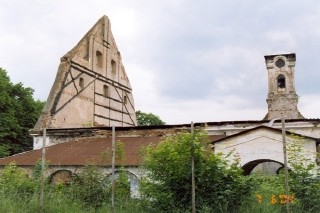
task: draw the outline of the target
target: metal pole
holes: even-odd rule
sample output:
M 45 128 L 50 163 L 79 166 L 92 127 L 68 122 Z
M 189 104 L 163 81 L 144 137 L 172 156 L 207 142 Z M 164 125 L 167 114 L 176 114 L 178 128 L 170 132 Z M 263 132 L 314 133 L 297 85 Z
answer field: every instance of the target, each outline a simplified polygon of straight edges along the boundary
M 43 143 L 42 148 L 41 165 L 41 183 L 40 200 L 40 212 L 43 213 L 44 211 L 44 178 L 45 164 L 46 144 L 46 128 L 44 128 L 43 131 Z
M 283 118 L 281 119 L 282 123 L 282 132 L 283 146 L 284 164 L 285 179 L 285 183 L 286 201 L 286 209 L 288 213 L 290 212 L 289 195 L 289 187 L 288 178 L 289 174 L 288 173 L 287 156 L 286 146 L 285 129 L 285 118 Z
M 195 201 L 195 176 L 194 159 L 194 148 L 195 150 L 194 143 L 194 124 L 195 123 L 191 122 L 191 135 L 192 139 L 191 139 L 192 141 L 191 162 L 192 181 L 192 213 L 195 213 L 196 212 Z
M 115 174 L 115 126 L 112 126 L 112 192 L 111 203 L 112 213 L 116 212 L 115 211 L 114 200 L 115 194 L 114 196 L 115 192 L 115 176 L 114 178 Z

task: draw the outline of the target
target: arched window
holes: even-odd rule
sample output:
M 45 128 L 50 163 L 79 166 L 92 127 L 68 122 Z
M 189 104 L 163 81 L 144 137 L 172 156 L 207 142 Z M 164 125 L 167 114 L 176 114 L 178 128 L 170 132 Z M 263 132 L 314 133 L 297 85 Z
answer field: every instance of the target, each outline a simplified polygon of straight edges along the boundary
M 277 87 L 280 89 L 285 89 L 286 87 L 286 81 L 284 75 L 280 74 L 277 78 Z
M 112 74 L 115 75 L 116 73 L 116 63 L 113 59 L 111 62 L 111 64 Z
M 109 97 L 109 87 L 106 85 L 104 85 L 103 88 L 103 96 L 105 97 Z
M 97 67 L 100 67 L 101 69 L 102 65 L 102 53 L 100 51 L 96 51 L 96 63 Z
M 81 78 L 79 80 L 79 86 L 82 90 L 84 87 L 84 80 L 85 79 Z

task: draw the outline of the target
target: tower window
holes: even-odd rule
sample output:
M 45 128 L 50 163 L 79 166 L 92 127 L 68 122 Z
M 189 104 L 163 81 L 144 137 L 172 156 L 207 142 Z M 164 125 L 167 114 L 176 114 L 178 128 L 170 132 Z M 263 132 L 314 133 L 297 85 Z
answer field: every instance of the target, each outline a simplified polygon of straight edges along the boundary
M 278 59 L 275 63 L 275 65 L 279 68 L 281 68 L 285 66 L 285 61 L 282 59 Z
M 81 78 L 79 80 L 79 86 L 82 90 L 84 87 L 84 80 L 85 79 Z
M 100 51 L 96 51 L 96 63 L 97 67 L 100 67 L 101 69 L 102 65 L 102 53 Z
M 109 97 L 109 87 L 106 85 L 104 85 L 103 88 L 103 96 L 105 97 Z
M 286 86 L 286 82 L 285 78 L 281 73 L 277 78 L 277 87 L 281 89 L 284 89 Z
M 116 63 L 113 59 L 111 62 L 111 64 L 112 74 L 115 75 L 116 73 Z

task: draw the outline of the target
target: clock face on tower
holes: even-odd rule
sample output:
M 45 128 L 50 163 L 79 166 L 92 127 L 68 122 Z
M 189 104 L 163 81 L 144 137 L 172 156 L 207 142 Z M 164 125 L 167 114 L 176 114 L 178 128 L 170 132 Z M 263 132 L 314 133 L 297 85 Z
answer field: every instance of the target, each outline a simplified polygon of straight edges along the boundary
M 285 66 L 285 61 L 282 59 L 278 59 L 275 63 L 275 65 L 279 68 L 281 68 Z

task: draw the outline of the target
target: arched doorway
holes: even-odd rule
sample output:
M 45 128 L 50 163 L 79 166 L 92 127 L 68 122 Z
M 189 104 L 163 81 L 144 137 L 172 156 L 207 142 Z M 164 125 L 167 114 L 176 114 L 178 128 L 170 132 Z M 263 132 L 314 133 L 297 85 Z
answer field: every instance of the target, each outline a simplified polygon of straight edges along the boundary
M 73 176 L 71 171 L 69 170 L 60 170 L 56 171 L 52 174 L 51 174 L 49 178 L 49 182 L 53 184 L 62 184 L 60 183 L 66 184 L 70 184 L 72 180 L 72 176 Z
M 242 166 L 243 172 L 244 175 L 248 175 L 256 173 L 259 173 L 269 175 L 275 175 L 279 173 L 279 170 L 283 168 L 284 164 L 277 161 L 269 159 L 259 159 L 257 160 L 251 161 Z

